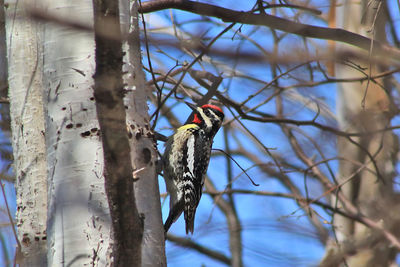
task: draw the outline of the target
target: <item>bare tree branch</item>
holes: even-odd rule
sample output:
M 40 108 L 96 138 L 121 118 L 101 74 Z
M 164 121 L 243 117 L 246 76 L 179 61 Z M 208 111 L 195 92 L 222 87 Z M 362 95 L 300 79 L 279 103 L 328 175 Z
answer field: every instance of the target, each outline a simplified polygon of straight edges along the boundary
M 166 237 L 167 237 L 167 240 L 173 242 L 178 245 L 184 247 L 193 249 L 209 257 L 219 261 L 228 265 L 231 265 L 232 260 L 226 256 L 214 250 L 210 249 L 195 242 L 190 239 L 176 236 L 170 233 L 168 233 Z
M 234 267 L 239 267 L 243 266 L 242 251 L 242 243 L 241 232 L 242 230 L 239 218 L 237 216 L 234 209 L 230 204 L 220 197 L 214 196 L 214 200 L 218 206 L 225 215 L 226 216 L 229 230 L 229 240 L 230 248 L 232 256 L 232 261 L 231 265 Z M 217 192 L 217 191 L 210 179 L 207 178 L 205 181 L 205 185 L 208 191 L 213 192 Z
M 226 22 L 231 22 L 244 24 L 266 26 L 278 30 L 306 37 L 337 41 L 356 46 L 367 51 L 371 49 L 371 42 L 373 41 L 374 45 L 374 53 L 379 56 L 388 56 L 400 61 L 400 50 L 383 44 L 376 40 L 373 40 L 358 34 L 341 29 L 334 29 L 298 23 L 282 18 L 267 14 L 255 14 L 252 12 L 245 12 L 237 11 L 209 4 L 184 0 L 160 0 L 158 1 L 150 1 L 144 2 L 139 10 L 142 13 L 148 13 L 171 8 L 182 10 L 205 16 L 216 17 Z

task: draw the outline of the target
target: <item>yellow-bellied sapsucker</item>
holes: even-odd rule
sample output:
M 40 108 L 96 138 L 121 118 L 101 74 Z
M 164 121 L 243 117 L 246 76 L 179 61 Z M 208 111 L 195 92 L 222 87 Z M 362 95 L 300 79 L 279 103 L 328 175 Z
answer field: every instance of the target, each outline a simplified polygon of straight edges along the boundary
M 167 191 L 170 195 L 170 208 L 169 215 L 164 225 L 165 232 L 168 231 L 172 223 L 176 221 L 183 212 L 186 225 L 186 235 L 190 232 L 193 234 L 195 213 L 201 197 L 203 185 L 210 158 L 213 139 L 215 135 L 221 126 L 224 116 L 223 111 L 217 106 L 209 104 L 198 107 L 190 103 L 186 103 L 193 111 L 186 124 L 182 126 L 168 139 L 163 157 L 164 171 L 164 178 L 166 182 Z

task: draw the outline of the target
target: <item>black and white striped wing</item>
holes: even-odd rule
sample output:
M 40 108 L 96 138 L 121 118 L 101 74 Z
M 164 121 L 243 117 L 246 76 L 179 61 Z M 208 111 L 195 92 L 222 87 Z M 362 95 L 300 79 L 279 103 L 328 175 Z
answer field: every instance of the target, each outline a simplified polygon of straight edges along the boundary
M 209 162 L 210 146 L 204 142 L 202 131 L 199 130 L 189 137 L 187 141 L 185 150 L 187 151 L 186 156 L 187 164 L 184 164 L 185 168 L 183 176 L 184 184 L 184 195 L 185 207 L 184 212 L 186 224 L 186 232 L 193 232 L 195 212 L 201 197 L 204 180 L 204 176 Z

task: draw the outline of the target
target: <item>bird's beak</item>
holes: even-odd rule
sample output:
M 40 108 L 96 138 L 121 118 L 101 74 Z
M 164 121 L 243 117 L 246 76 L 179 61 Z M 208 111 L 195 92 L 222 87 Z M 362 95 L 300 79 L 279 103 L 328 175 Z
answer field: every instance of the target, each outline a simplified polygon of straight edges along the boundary
M 197 110 L 197 106 L 188 102 L 185 101 L 185 104 L 190 107 L 193 111 L 196 111 Z

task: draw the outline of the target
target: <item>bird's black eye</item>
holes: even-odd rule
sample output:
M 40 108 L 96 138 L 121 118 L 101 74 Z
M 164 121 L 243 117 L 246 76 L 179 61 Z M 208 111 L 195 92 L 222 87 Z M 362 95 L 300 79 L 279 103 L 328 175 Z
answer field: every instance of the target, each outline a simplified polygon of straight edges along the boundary
M 204 110 L 205 115 L 209 116 L 210 115 L 210 111 L 207 109 Z

